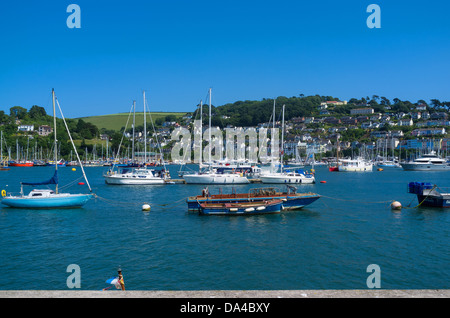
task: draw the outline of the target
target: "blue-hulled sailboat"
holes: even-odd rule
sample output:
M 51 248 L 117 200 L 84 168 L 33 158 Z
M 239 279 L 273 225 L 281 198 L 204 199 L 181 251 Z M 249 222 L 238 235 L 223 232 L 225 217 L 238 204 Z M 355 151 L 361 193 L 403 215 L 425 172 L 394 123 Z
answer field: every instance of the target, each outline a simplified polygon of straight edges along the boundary
M 21 192 L 19 196 L 8 195 L 2 192 L 3 197 L 2 204 L 14 208 L 43 209 L 66 208 L 78 208 L 84 206 L 94 195 L 88 181 L 71 136 L 61 109 L 58 102 L 58 106 L 65 124 L 69 137 L 71 141 L 81 167 L 82 172 L 91 193 L 89 194 L 81 194 L 59 193 L 58 188 L 58 165 L 55 165 L 55 172 L 51 179 L 43 182 L 21 182 Z M 54 125 L 54 136 L 55 150 L 54 157 L 56 163 L 57 161 L 57 150 L 56 119 L 55 96 L 54 90 L 52 90 Z M 23 186 L 39 186 L 41 185 L 55 185 L 55 190 L 47 189 L 33 189 L 28 195 L 24 195 L 23 190 Z

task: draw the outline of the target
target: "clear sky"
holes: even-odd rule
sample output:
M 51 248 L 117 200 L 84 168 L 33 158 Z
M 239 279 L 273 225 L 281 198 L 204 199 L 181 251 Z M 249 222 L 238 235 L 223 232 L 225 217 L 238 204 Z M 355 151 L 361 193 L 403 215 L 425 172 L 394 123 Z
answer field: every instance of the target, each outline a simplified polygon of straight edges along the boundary
M 213 90 L 213 104 L 217 106 L 240 100 L 258 100 L 280 96 L 329 95 L 345 100 L 375 95 L 412 101 L 433 99 L 450 100 L 450 23 L 448 19 L 450 5 L 449 1 L 385 0 L 310 1 L 222 0 L 132 0 L 124 1 L 108 0 L 32 0 L 26 1 L 2 1 L 0 5 L 0 110 L 8 111 L 13 106 L 31 107 L 37 103 L 51 113 L 51 88 L 55 90 L 66 117 L 80 117 L 129 111 L 133 99 L 142 109 L 142 91 L 146 90 L 150 111 L 193 111 L 200 99 L 205 99 L 210 86 Z M 66 12 L 67 6 L 73 3 L 81 7 L 81 29 L 69 29 L 65 23 L 70 14 Z M 381 7 L 381 29 L 367 28 L 367 6 L 373 3 Z

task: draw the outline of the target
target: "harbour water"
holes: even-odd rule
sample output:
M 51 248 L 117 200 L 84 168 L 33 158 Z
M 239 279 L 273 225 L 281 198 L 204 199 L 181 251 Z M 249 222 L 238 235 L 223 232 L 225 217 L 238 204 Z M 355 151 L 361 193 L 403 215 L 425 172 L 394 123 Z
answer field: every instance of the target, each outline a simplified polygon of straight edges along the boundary
M 67 267 L 73 263 L 81 267 L 81 290 L 99 290 L 108 286 L 104 281 L 117 274 L 117 267 L 122 267 L 127 290 L 279 290 L 302 289 L 366 289 L 369 264 L 377 264 L 381 270 L 381 289 L 450 289 L 450 209 L 418 207 L 416 196 L 407 193 L 407 184 L 412 181 L 430 182 L 442 187 L 450 186 L 450 173 L 409 171 L 393 168 L 365 173 L 353 173 L 329 172 L 326 167 L 316 167 L 316 184 L 299 186 L 297 191 L 318 193 L 324 196 L 303 210 L 245 217 L 203 216 L 187 211 L 186 197 L 201 193 L 202 185 L 173 184 L 160 186 L 118 186 L 106 185 L 102 176 L 105 167 L 86 167 L 86 171 L 93 190 L 99 197 L 80 209 L 42 211 L 13 209 L 2 207 L 0 211 L 0 240 L 2 246 L 0 290 L 67 290 Z M 30 168 L 13 168 L 0 174 L 0 188 L 12 192 L 20 192 L 20 181 L 48 180 L 52 173 L 52 168 L 34 167 Z M 68 168 L 60 168 L 60 186 L 68 184 L 81 175 L 79 167 L 75 172 Z M 393 199 L 409 207 L 395 212 L 390 209 L 390 203 Z M 87 192 L 86 186 L 75 184 L 66 190 L 72 193 Z M 237 192 L 246 192 L 251 188 L 265 186 L 260 184 L 235 186 Z M 142 203 L 150 203 L 151 212 L 142 212 Z M 178 166 L 170 166 L 171 176 L 177 176 Z M 220 186 L 209 186 L 210 193 L 217 193 Z M 221 186 L 224 193 L 231 192 L 231 186 Z

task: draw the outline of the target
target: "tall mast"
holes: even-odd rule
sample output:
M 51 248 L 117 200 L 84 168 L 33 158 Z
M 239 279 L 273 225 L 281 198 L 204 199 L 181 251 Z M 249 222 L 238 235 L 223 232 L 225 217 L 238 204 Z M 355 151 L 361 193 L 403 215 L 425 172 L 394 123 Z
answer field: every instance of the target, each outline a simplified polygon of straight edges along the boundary
M 282 112 L 282 136 L 281 143 L 280 160 L 280 165 L 281 173 L 283 170 L 283 164 L 284 146 L 284 128 L 285 130 L 284 123 L 284 117 L 285 105 L 283 105 Z
M 274 148 L 275 140 L 274 142 L 275 126 L 275 111 L 276 99 L 274 99 L 273 110 L 273 128 L 271 134 L 271 173 L 275 172 L 274 171 Z
M 53 106 L 54 128 L 54 157 L 55 167 L 55 171 L 56 173 L 58 169 L 57 158 L 57 143 L 56 124 L 56 115 L 55 100 L 55 96 L 54 89 L 52 89 L 52 102 Z M 56 184 L 56 194 L 58 194 L 58 184 Z
M 210 87 L 209 92 L 209 166 L 211 171 L 212 166 L 211 161 L 211 152 L 212 148 L 211 141 L 211 107 L 211 91 L 212 89 Z
M 202 156 L 203 148 L 202 150 L 203 139 L 202 116 L 202 108 L 203 102 L 201 99 L 200 104 L 200 137 L 201 135 L 200 142 L 200 153 L 199 168 L 201 167 L 202 163 Z
M 143 93 L 144 105 L 144 167 L 146 167 L 147 155 L 147 150 L 146 133 L 146 112 L 145 89 Z
M 133 122 L 132 139 L 132 160 L 134 164 L 135 156 L 134 152 L 135 150 L 135 144 L 134 146 L 135 140 L 135 117 L 136 101 L 133 101 Z

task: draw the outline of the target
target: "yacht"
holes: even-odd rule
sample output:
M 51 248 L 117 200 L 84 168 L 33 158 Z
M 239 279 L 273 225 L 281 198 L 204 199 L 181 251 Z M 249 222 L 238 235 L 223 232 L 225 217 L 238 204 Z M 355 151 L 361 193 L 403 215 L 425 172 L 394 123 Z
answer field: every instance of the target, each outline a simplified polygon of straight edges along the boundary
M 430 153 L 422 155 L 422 156 L 412 161 L 405 163 L 401 163 L 402 169 L 410 171 L 441 171 L 450 170 L 450 164 L 444 159 L 437 155 L 435 151 L 431 151 Z
M 195 173 L 183 173 L 182 176 L 186 184 L 246 184 L 250 183 L 246 175 L 246 170 L 239 169 L 239 170 L 231 168 L 232 169 L 225 169 L 226 165 L 220 168 L 213 168 L 214 165 L 211 159 L 211 147 L 209 147 L 209 159 L 207 164 L 203 164 L 200 158 L 199 172 Z M 211 87 L 209 90 L 209 127 L 211 127 L 211 110 L 212 106 L 211 101 Z M 203 104 L 201 100 L 200 105 L 201 124 L 202 122 L 202 106 Z M 211 132 L 210 130 L 209 139 L 209 144 L 211 144 Z M 209 168 L 202 171 L 202 166 L 206 166 Z M 202 152 L 202 147 L 200 144 L 200 155 Z M 203 131 L 202 126 L 200 126 L 200 131 Z

